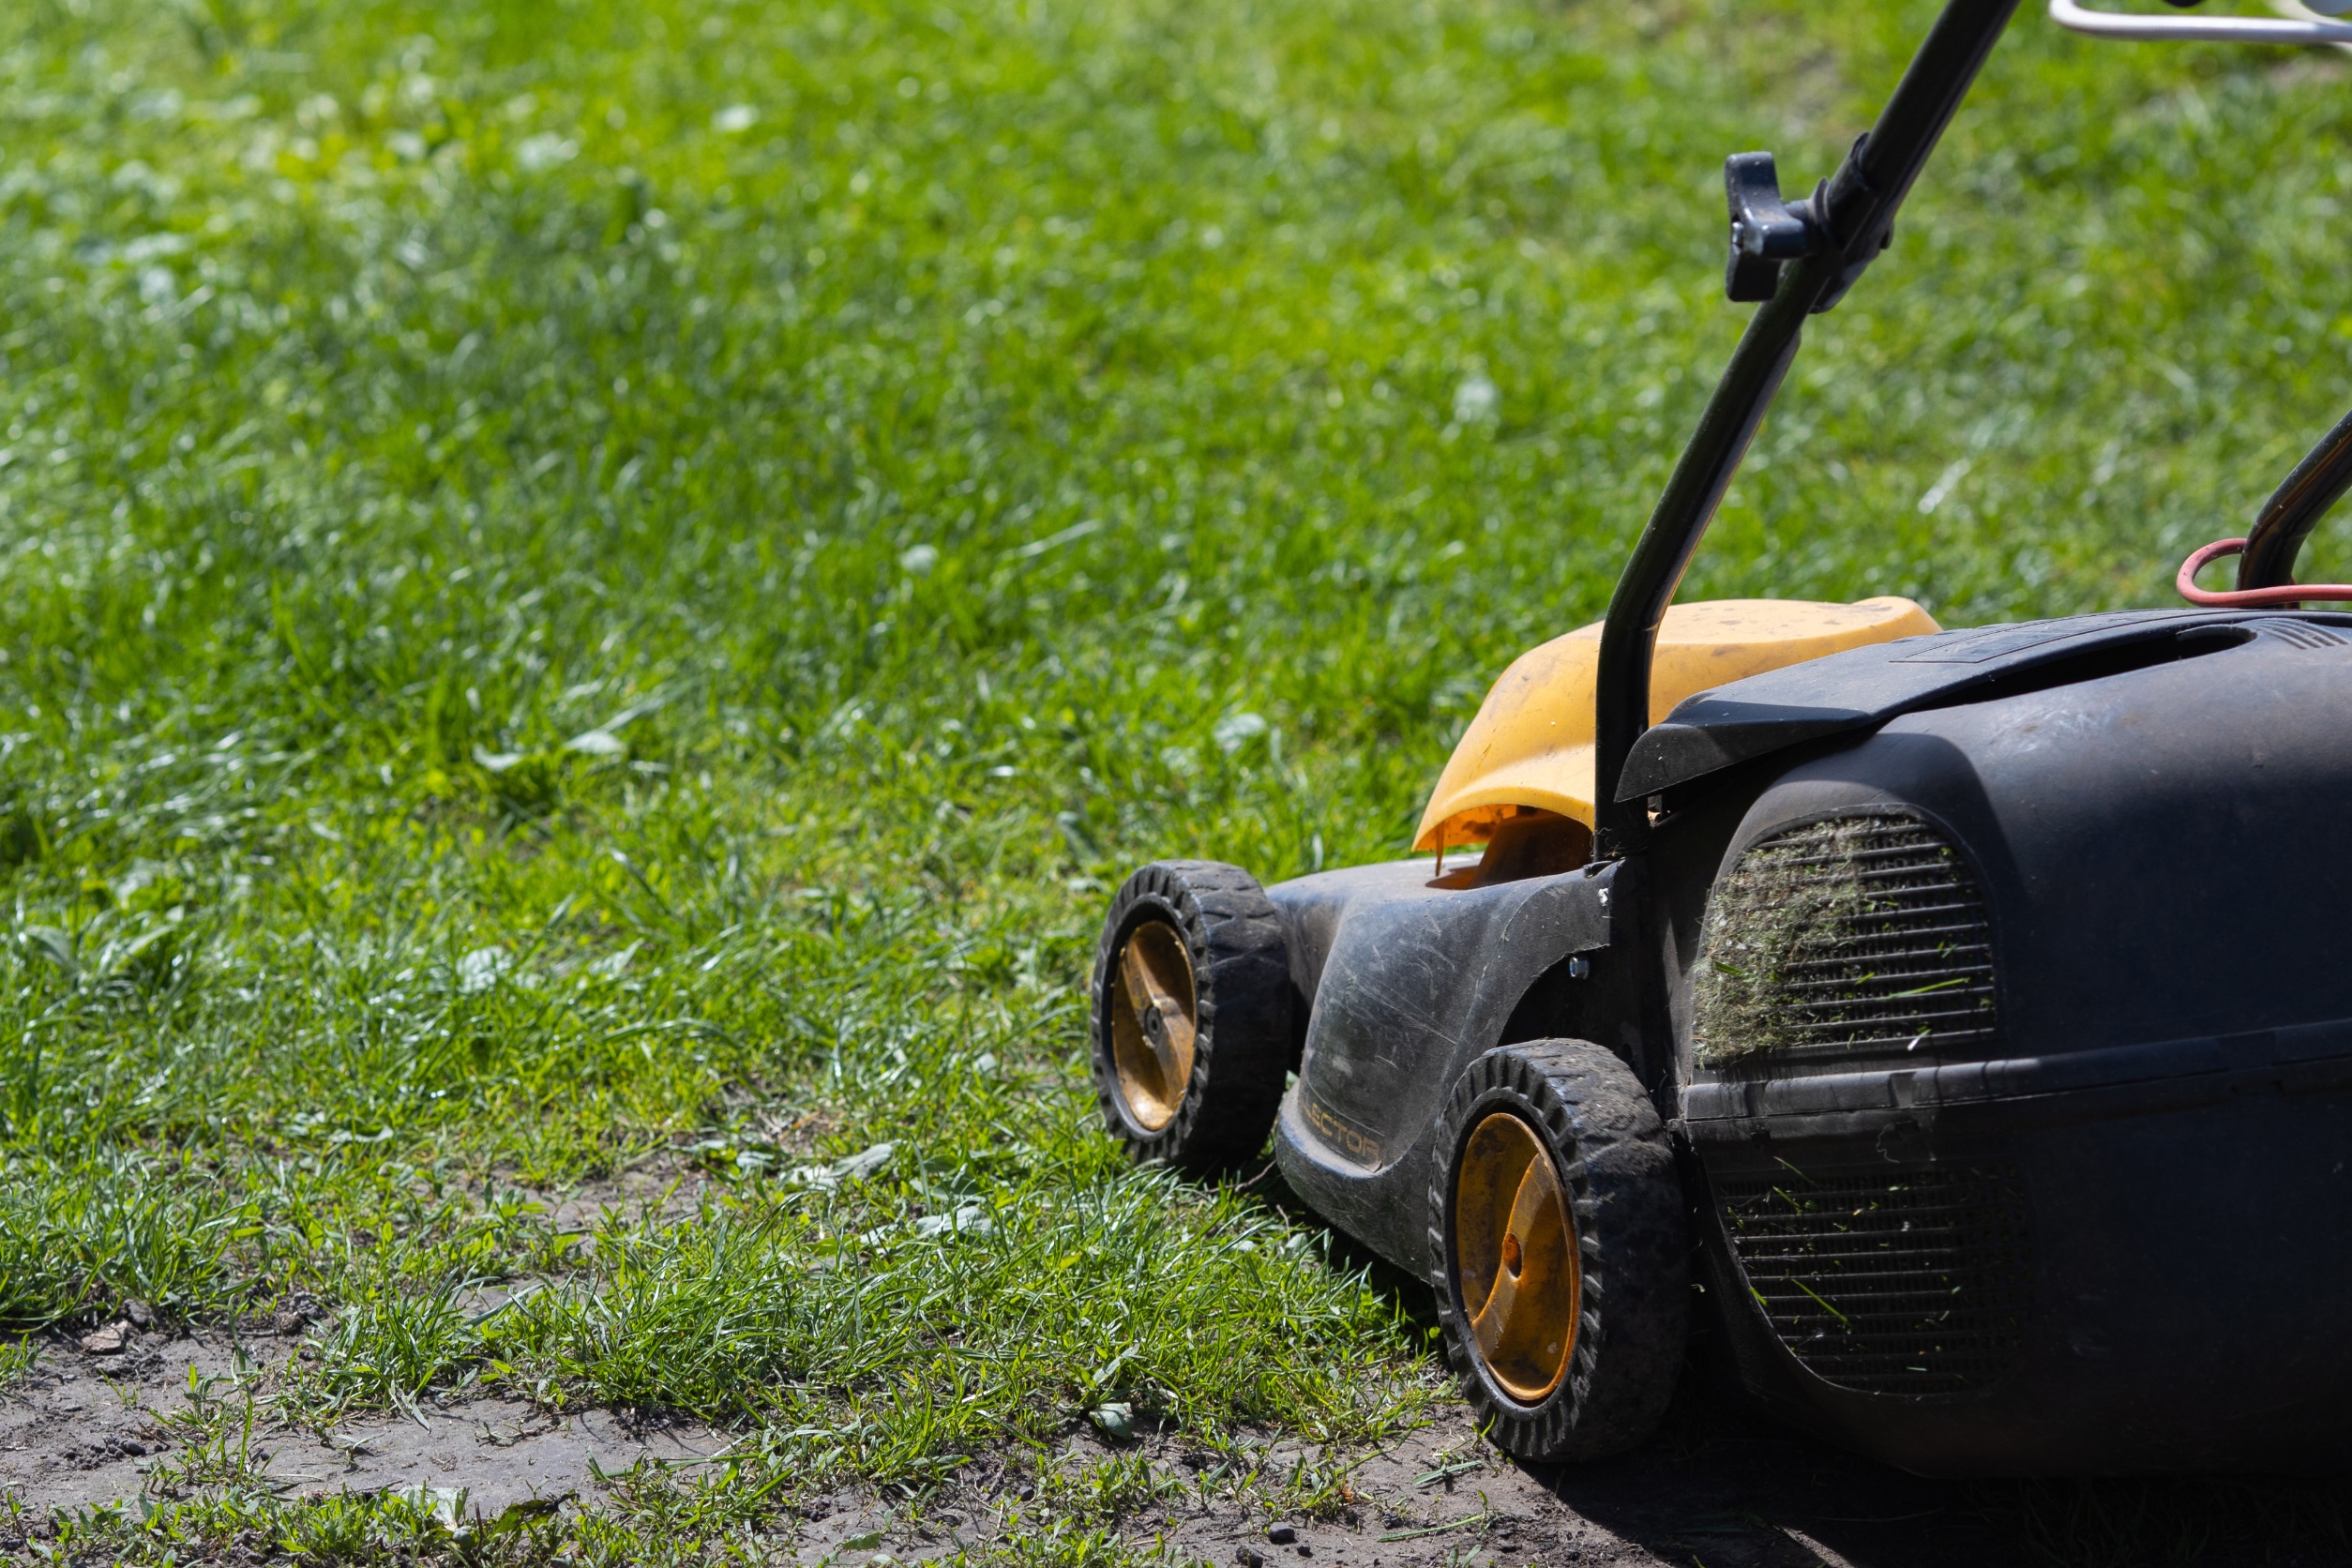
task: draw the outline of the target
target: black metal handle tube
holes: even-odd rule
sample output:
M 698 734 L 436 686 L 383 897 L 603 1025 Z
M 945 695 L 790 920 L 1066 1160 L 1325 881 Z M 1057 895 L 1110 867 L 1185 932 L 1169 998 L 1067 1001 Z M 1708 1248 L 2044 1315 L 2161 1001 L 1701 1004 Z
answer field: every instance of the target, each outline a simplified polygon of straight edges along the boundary
M 1605 621 L 1596 674 L 1595 748 L 1596 854 L 1606 857 L 1636 852 L 1646 842 L 1648 819 L 1644 803 L 1618 801 L 1619 781 L 1632 746 L 1649 724 L 1650 675 L 1656 633 L 1677 584 L 1794 357 L 1807 315 L 1834 302 L 1881 246 L 1896 207 L 1909 189 L 2016 7 L 2017 0 L 1949 0 L 1877 122 L 1830 184 L 1822 218 L 1833 241 L 1827 252 L 1787 264 L 1778 289 L 1751 320 L 1621 578 Z
M 1650 670 L 1658 626 L 1708 520 L 1711 517 L 1801 345 L 1802 327 L 1825 279 L 1833 279 L 1840 264 L 1832 257 L 1815 257 L 1786 266 L 1778 289 L 1751 320 L 1623 572 L 1604 622 L 1596 672 L 1595 746 L 1595 853 L 1605 859 L 1638 849 L 1648 825 L 1644 804 L 1617 802 L 1617 780 L 1633 745 L 1649 724 Z
M 1859 170 L 1881 216 L 1888 219 L 1905 199 L 2016 8 L 2018 0 L 1951 0 L 1923 41 L 1859 153 Z M 1857 235 L 1840 229 L 1840 237 L 1849 242 Z M 1834 228 L 1836 193 L 1833 189 L 1832 221 Z
M 2240 563 L 2237 585 L 2241 590 L 2291 584 L 2296 560 L 2304 540 L 2329 509 L 2352 486 L 2352 414 L 2347 414 L 2288 475 L 2263 508 L 2250 531 Z

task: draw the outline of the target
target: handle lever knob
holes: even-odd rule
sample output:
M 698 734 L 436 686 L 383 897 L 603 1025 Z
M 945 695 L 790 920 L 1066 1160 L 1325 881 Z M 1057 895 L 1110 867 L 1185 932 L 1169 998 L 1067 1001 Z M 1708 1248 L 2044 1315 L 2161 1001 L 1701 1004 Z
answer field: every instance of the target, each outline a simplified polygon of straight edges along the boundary
M 1823 249 L 1826 236 L 1809 198 L 1791 204 L 1782 199 L 1773 156 L 1768 152 L 1736 154 L 1726 160 L 1725 177 L 1730 226 L 1730 243 L 1726 282 L 1727 296 L 1734 302 L 1754 303 L 1769 300 L 1776 290 L 1784 264 Z

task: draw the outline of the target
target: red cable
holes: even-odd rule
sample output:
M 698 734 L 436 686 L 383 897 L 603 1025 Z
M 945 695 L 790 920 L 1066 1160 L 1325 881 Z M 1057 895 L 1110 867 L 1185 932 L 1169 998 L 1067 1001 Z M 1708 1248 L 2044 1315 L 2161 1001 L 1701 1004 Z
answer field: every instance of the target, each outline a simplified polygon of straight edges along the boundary
M 2266 588 L 2215 591 L 2197 588 L 2194 580 L 2197 572 L 2213 561 L 2242 553 L 2248 540 L 2241 537 L 2217 541 L 2194 551 L 2182 564 L 2176 578 L 2176 587 L 2183 598 L 2195 605 L 2211 608 L 2293 608 L 2306 601 L 2352 601 L 2352 584 L 2290 584 Z

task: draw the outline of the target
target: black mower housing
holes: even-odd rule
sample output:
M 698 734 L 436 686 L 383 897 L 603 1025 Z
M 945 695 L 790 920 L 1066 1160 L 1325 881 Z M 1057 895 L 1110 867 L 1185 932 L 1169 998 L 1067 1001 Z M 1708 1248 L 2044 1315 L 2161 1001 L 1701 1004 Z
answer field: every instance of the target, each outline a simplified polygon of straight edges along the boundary
M 1422 1272 L 1438 1108 L 1461 1067 L 1495 1044 L 1571 1035 L 1617 1049 L 1651 1089 L 1684 1161 L 1707 1315 L 1739 1384 L 1786 1417 L 1911 1470 L 1945 1474 L 2318 1469 L 2352 1461 L 2352 1364 L 2340 1323 L 2352 1297 L 2352 966 L 2344 951 L 2352 856 L 2352 616 L 2318 612 L 2175 611 L 2103 615 L 1939 634 L 1848 651 L 1700 693 L 1638 739 L 1620 792 L 1647 800 L 1647 852 L 1488 886 L 1436 885 L 1428 859 L 1321 873 L 1272 887 L 1305 1037 L 1275 1131 L 1280 1167 L 1302 1198 L 1385 1258 Z M 1704 1063 L 1692 1023 L 1709 902 L 1753 847 L 1859 822 L 1903 855 L 1948 866 L 1961 913 L 1921 916 L 1983 927 L 1978 967 L 1886 1003 L 1929 1016 L 1947 985 L 1979 997 L 1964 1027 Z

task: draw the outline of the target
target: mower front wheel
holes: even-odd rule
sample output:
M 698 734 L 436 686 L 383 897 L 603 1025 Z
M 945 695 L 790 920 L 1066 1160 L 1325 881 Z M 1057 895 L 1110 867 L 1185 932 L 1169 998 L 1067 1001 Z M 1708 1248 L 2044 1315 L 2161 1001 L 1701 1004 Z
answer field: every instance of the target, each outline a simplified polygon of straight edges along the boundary
M 1259 884 L 1241 867 L 1207 861 L 1165 861 L 1144 866 L 1114 896 L 1098 949 L 1092 987 L 1092 1057 L 1098 1101 L 1107 1127 L 1138 1162 L 1165 1164 L 1196 1175 L 1216 1176 L 1261 1152 L 1284 1092 L 1291 1032 L 1291 988 L 1279 918 Z
M 1631 1069 L 1610 1051 L 1588 1042 L 1562 1039 L 1499 1047 L 1471 1062 L 1455 1081 L 1443 1117 L 1429 1194 L 1431 1278 L 1451 1359 L 1471 1405 L 1499 1446 L 1521 1459 L 1543 1462 L 1600 1458 L 1633 1447 L 1654 1428 L 1670 1400 L 1682 1364 L 1686 1334 L 1688 1228 L 1675 1161 L 1655 1110 Z

